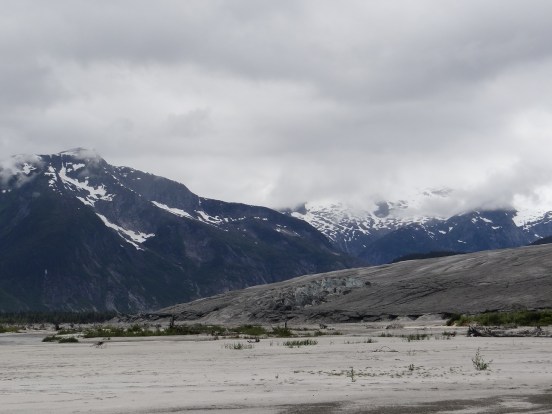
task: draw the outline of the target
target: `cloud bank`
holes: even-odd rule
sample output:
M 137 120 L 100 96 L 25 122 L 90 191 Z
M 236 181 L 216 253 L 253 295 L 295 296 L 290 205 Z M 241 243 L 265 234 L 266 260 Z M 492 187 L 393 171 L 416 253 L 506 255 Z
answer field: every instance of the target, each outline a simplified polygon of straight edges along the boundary
M 437 208 L 507 207 L 517 200 L 542 200 L 552 181 L 551 155 L 552 109 L 552 27 L 549 23 L 552 7 L 549 1 L 371 1 L 221 1 L 121 0 L 115 1 L 55 0 L 47 2 L 2 0 L 0 48 L 4 61 L 0 66 L 0 147 L 4 158 L 14 153 L 51 153 L 78 146 L 95 149 L 113 164 L 128 165 L 183 182 L 201 196 L 277 207 L 292 206 L 305 201 L 332 199 L 363 206 L 381 199 L 398 199 L 418 188 L 455 188 L 454 204 Z

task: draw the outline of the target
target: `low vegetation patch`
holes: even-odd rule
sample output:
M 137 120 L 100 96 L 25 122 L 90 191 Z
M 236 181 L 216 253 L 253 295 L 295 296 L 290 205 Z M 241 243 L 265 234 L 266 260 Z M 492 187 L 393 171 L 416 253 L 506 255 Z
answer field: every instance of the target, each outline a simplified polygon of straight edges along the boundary
M 62 337 L 54 335 L 53 335 L 45 337 L 42 341 L 43 342 L 49 342 L 68 343 L 77 343 L 80 341 L 75 337 Z
M 232 329 L 230 330 L 239 334 L 251 336 L 261 336 L 268 335 L 269 332 L 263 327 L 259 325 L 242 325 Z
M 60 343 L 77 343 L 80 341 L 75 337 L 62 337 L 57 341 Z
M 21 328 L 22 327 L 16 326 L 0 325 L 0 333 L 18 332 Z
M 346 340 L 345 339 L 344 344 L 363 344 L 361 343 L 368 344 L 374 343 L 378 342 L 371 338 L 364 338 L 366 339 L 358 340 Z
M 241 335 L 249 338 L 254 337 L 279 337 L 283 338 L 295 336 L 292 330 L 286 327 L 275 327 L 270 330 L 258 325 L 242 325 L 235 327 L 226 327 L 218 325 L 204 325 L 200 324 L 188 325 L 172 325 L 164 329 L 159 326 L 153 328 L 146 325 L 135 324 L 129 327 L 101 326 L 97 326 L 83 330 L 83 335 L 85 338 L 108 337 L 133 337 L 156 336 L 187 335 L 194 335 L 205 334 L 217 337 L 222 336 L 238 337 Z M 321 331 L 316 331 L 311 335 L 316 336 L 322 335 Z M 75 330 L 63 330 L 64 333 L 73 333 Z
M 292 340 L 283 342 L 283 345 L 291 348 L 296 347 L 312 345 L 317 345 L 318 341 L 310 339 L 306 339 L 302 340 Z
M 493 361 L 485 361 L 483 357 L 482 357 L 480 353 L 480 349 L 478 348 L 475 355 L 472 359 L 472 362 L 477 371 L 483 371 L 489 369 L 490 363 Z
M 69 328 L 59 329 L 56 335 L 64 335 L 82 333 L 84 338 L 138 337 L 157 336 L 188 335 L 210 335 L 217 339 L 220 337 L 228 337 L 254 339 L 273 337 L 279 338 L 302 337 L 316 337 L 326 335 L 342 335 L 337 331 L 325 332 L 318 329 L 310 332 L 306 329 L 294 329 L 278 326 L 270 328 L 266 328 L 260 325 L 253 325 L 249 324 L 232 327 L 227 327 L 219 325 L 187 324 L 177 325 L 172 322 L 169 326 L 163 327 L 160 325 L 152 326 L 148 324 L 134 324 L 130 326 L 95 325 L 88 328 L 73 327 Z
M 284 338 L 287 337 L 293 337 L 294 335 L 290 328 L 284 327 L 274 327 L 276 328 L 272 328 L 271 336 Z
M 86 329 L 84 331 L 84 338 L 109 337 L 134 337 L 157 336 L 188 335 L 210 334 L 211 335 L 223 335 L 227 330 L 223 327 L 215 325 L 202 325 L 198 324 L 194 325 L 176 325 L 161 329 L 160 327 L 152 328 L 136 324 L 126 328 L 124 327 L 103 326 Z
M 240 342 L 236 343 L 228 343 L 224 345 L 225 350 L 226 349 L 239 350 L 249 349 L 253 349 L 255 347 L 251 344 L 246 344 Z
M 402 335 L 401 337 L 408 341 L 409 342 L 419 340 L 428 340 L 430 339 L 430 335 L 429 334 L 425 334 L 415 333 L 417 334 Z
M 552 310 L 544 310 L 534 311 L 522 310 L 524 311 L 504 312 L 490 312 L 474 315 L 452 315 L 447 322 L 448 326 L 456 325 L 459 326 L 467 326 L 475 324 L 483 326 L 548 326 L 552 325 Z

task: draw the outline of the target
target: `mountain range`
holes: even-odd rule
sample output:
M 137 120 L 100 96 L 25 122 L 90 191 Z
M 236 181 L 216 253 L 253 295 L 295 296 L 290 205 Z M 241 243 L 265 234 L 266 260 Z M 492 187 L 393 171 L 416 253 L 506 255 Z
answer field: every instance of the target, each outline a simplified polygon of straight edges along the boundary
M 402 260 L 523 246 L 552 235 L 552 212 L 517 211 L 512 209 L 471 211 L 446 217 L 415 214 L 418 200 L 380 201 L 374 208 L 359 211 L 339 203 L 325 204 L 306 203 L 298 208 L 277 211 L 269 208 L 209 199 L 194 194 L 183 184 L 131 168 L 111 165 L 95 152 L 80 148 L 51 155 L 17 155 L 0 164 L 0 311 L 45 310 L 109 310 L 121 312 L 144 312 L 233 290 L 290 279 L 298 276 Z M 422 192 L 421 197 L 448 197 L 448 190 Z
M 348 207 L 341 203 L 306 203 L 297 208 L 284 210 L 285 214 L 304 220 L 320 231 L 339 249 L 363 260 L 372 265 L 388 263 L 421 254 L 438 256 L 448 253 L 463 253 L 523 246 L 545 237 L 552 235 L 552 212 L 548 211 L 517 210 L 513 209 L 475 210 L 449 216 L 431 216 L 416 214 L 420 199 L 446 198 L 451 190 L 422 191 L 417 198 L 393 202 L 385 201 L 379 202 L 372 211 Z

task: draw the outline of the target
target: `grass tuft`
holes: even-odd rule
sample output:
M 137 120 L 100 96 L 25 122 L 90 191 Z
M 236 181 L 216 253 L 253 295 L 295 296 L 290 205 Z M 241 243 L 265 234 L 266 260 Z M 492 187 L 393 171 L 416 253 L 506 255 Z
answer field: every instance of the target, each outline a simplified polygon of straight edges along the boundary
M 314 345 L 318 344 L 318 341 L 310 339 L 305 339 L 303 340 L 292 340 L 283 342 L 283 345 L 291 348 L 296 347 L 312 345 Z
M 251 344 L 246 344 L 239 342 L 237 343 L 228 343 L 224 345 L 225 349 L 239 350 L 248 349 L 252 349 L 255 347 Z
M 490 363 L 493 361 L 488 361 L 488 362 L 484 360 L 480 353 L 480 349 L 478 348 L 475 355 L 472 359 L 472 362 L 476 370 L 481 371 L 489 369 Z

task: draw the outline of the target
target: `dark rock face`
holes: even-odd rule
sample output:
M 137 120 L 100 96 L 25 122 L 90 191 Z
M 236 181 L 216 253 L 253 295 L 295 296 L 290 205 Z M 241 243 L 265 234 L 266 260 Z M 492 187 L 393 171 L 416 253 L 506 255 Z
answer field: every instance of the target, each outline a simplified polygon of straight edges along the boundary
M 324 236 L 305 222 L 266 208 L 200 198 L 180 183 L 128 168 L 111 166 L 96 154 L 81 149 L 53 155 L 14 158 L 10 168 L 0 170 L 0 310 L 117 310 L 123 312 L 143 311 L 247 286 L 278 281 L 304 274 L 345 268 L 357 265 L 358 261 L 336 251 Z
M 368 321 L 391 316 L 417 316 L 428 314 L 474 313 L 478 312 L 523 309 L 539 309 L 552 307 L 552 245 L 544 245 L 482 252 L 441 258 L 409 261 L 375 267 L 337 271 L 324 274 L 304 276 L 288 281 L 233 292 L 161 310 L 159 314 L 173 314 L 182 320 L 196 320 L 213 323 L 245 323 L 260 322 L 279 323 L 289 320 L 315 322 L 343 322 Z

